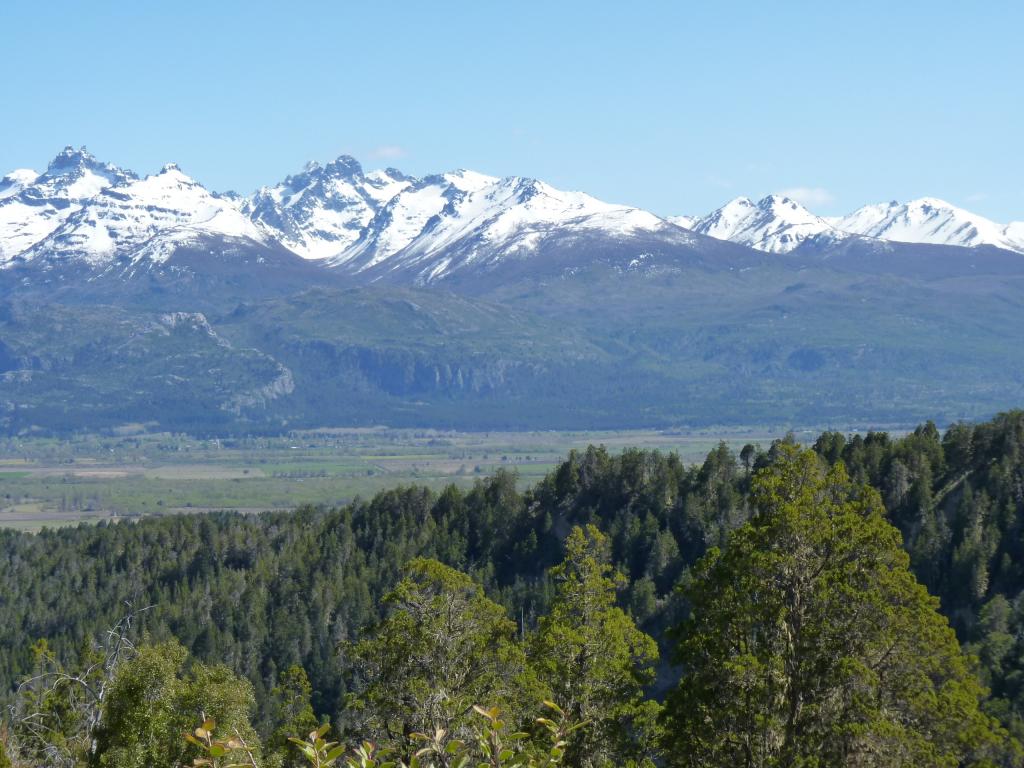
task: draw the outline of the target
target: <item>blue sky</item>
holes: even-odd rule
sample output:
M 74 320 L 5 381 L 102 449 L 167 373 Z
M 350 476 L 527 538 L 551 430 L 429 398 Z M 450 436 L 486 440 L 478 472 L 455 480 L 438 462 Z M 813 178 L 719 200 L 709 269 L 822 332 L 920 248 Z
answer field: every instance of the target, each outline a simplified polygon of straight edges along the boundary
M 664 214 L 704 213 L 732 197 L 801 188 L 816 211 L 830 215 L 882 200 L 935 195 L 1003 222 L 1024 217 L 1024 2 L 706 2 L 397 2 L 211 2 L 29 2 L 6 0 L 0 6 L 4 66 L 0 81 L 0 170 L 43 166 L 64 144 L 85 145 L 98 156 L 147 174 L 172 159 L 210 188 L 246 192 L 298 170 L 307 161 L 351 153 L 369 167 L 393 165 L 416 175 L 465 166 L 497 175 L 527 175 Z

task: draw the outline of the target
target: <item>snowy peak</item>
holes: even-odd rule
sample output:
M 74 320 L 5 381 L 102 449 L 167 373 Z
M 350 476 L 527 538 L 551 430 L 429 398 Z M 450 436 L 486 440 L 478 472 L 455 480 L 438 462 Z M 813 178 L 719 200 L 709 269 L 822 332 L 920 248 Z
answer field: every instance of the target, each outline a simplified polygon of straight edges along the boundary
M 323 183 L 330 180 L 357 180 L 364 176 L 361 164 L 353 157 L 346 155 L 342 155 L 323 166 L 319 161 L 311 161 L 306 164 L 301 172 L 288 176 L 283 183 L 293 189 L 299 189 L 308 187 L 315 183 Z
M 769 253 L 787 253 L 806 243 L 823 246 L 853 236 L 917 243 L 935 243 L 968 247 L 988 245 L 1024 253 L 1024 222 L 1001 225 L 936 198 L 866 206 L 844 217 L 821 218 L 790 197 L 772 194 L 758 200 L 740 196 L 705 217 L 664 219 L 634 207 L 604 202 L 582 192 L 560 190 L 540 180 L 519 176 L 497 177 L 462 169 L 416 179 L 392 168 L 366 171 L 356 158 L 344 154 L 324 164 L 312 162 L 274 186 L 263 187 L 249 198 L 211 192 L 172 163 L 146 178 L 97 159 L 85 149 L 68 146 L 49 162 L 43 174 L 23 168 L 0 178 L 0 267 L 39 259 L 47 265 L 66 259 L 101 268 L 114 264 L 162 263 L 183 245 L 213 238 L 234 247 L 283 246 L 295 254 L 374 279 L 391 273 L 430 283 L 471 266 L 489 269 L 503 260 L 556 256 L 565 248 L 597 253 L 606 245 L 622 250 L 701 245 L 697 234 L 730 241 Z
M 136 262 L 146 259 L 156 264 L 165 261 L 180 246 L 208 235 L 261 242 L 266 240 L 265 234 L 242 213 L 235 201 L 212 194 L 174 164 L 167 164 L 159 173 L 106 189 L 87 201 L 42 242 L 21 255 L 24 261 L 71 259 L 82 261 L 92 267 L 102 267 L 120 258 Z
M 36 179 L 31 186 L 38 197 L 63 198 L 77 201 L 87 199 L 99 193 L 102 189 L 124 183 L 138 177 L 133 172 L 124 170 L 116 166 L 99 161 L 83 147 L 77 150 L 67 145 L 48 165 L 47 170 Z
M 0 179 L 0 200 L 15 196 L 35 182 L 39 176 L 38 172 L 28 169 L 17 169 Z
M 7 175 L 0 183 L 0 265 L 9 262 L 13 257 L 37 244 L 54 232 L 69 217 L 81 208 L 82 203 L 109 188 L 137 178 L 135 174 L 98 160 L 83 147 L 77 150 L 69 145 L 51 161 L 42 175 L 29 170 L 19 170 Z
M 894 202 L 865 206 L 838 220 L 836 227 L 858 235 L 902 242 L 942 244 L 970 247 L 988 245 L 1024 252 L 1024 237 L 1020 237 L 1018 224 L 1003 226 L 983 217 L 936 198 L 925 197 L 905 203 Z
M 332 178 L 336 178 L 355 179 L 363 176 L 363 169 L 361 165 L 354 157 L 347 155 L 342 155 L 326 165 L 323 169 L 323 175 Z
M 769 195 L 756 203 L 745 197 L 736 198 L 704 218 L 675 217 L 670 221 L 688 229 L 717 238 L 743 244 L 766 252 L 785 253 L 793 250 L 809 239 L 824 237 L 832 240 L 855 236 L 910 243 L 937 244 L 970 247 L 988 245 L 1024 253 L 1024 224 L 1016 223 L 1004 226 L 939 199 L 926 197 L 905 203 L 893 202 L 865 206 L 846 216 L 821 218 L 786 196 Z
M 380 209 L 414 181 L 394 169 L 364 173 L 360 162 L 347 155 L 343 155 L 328 164 L 310 163 L 300 173 L 289 176 L 279 185 L 261 188 L 244 207 L 245 214 L 296 253 L 308 259 L 323 259 L 337 255 L 356 242 L 363 230 Z
M 696 220 L 688 229 L 720 239 L 740 243 L 769 253 L 786 253 L 796 248 L 807 239 L 824 235 L 838 235 L 833 226 L 826 220 L 813 214 L 797 202 L 785 196 L 768 195 L 756 203 L 747 197 L 736 198 L 707 216 Z

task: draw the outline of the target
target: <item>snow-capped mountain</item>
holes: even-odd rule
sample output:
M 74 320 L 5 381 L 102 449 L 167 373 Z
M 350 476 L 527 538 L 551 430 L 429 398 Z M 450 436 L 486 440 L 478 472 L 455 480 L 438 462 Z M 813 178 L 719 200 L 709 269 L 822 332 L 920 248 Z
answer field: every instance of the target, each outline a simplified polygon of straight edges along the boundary
M 670 218 L 674 223 L 697 232 L 771 253 L 788 253 L 809 240 L 818 244 L 834 242 L 852 235 L 897 242 L 973 247 L 987 245 L 1024 253 L 1024 223 L 1017 222 L 1004 226 L 936 198 L 923 198 L 906 203 L 895 202 L 865 206 L 846 216 L 832 217 L 817 216 L 795 201 L 783 196 L 770 195 L 755 203 L 747 197 L 736 198 L 712 213 L 700 218 L 681 216 Z
M 370 223 L 363 237 L 354 247 L 331 262 L 357 274 L 374 268 L 378 272 L 410 271 L 418 282 L 432 282 L 470 265 L 485 267 L 506 259 L 528 257 L 538 253 L 546 238 L 556 231 L 561 236 L 621 238 L 641 233 L 667 231 L 678 237 L 680 228 L 650 213 L 626 206 L 606 203 L 581 192 L 563 192 L 539 180 L 519 177 L 497 178 L 463 170 L 423 179 L 394 197 Z
M 137 178 L 135 174 L 112 165 L 100 162 L 83 147 L 77 150 L 68 146 L 53 159 L 42 174 L 26 169 L 17 170 L 0 179 L 0 265 L 49 236 L 69 217 L 81 209 L 83 202 L 93 198 L 105 189 L 126 183 Z
M 314 163 L 274 187 L 264 187 L 248 199 L 212 193 L 172 164 L 146 179 L 99 162 L 85 152 L 68 149 L 53 161 L 45 175 L 23 170 L 8 175 L 0 186 L 0 200 L 8 213 L 2 232 L 6 265 L 53 267 L 70 263 L 95 270 L 163 264 L 184 245 L 204 243 L 190 251 L 256 246 L 278 248 L 331 268 L 376 279 L 383 274 L 400 274 L 418 282 L 431 282 L 472 264 L 486 267 L 504 259 L 536 256 L 555 235 L 563 245 L 593 238 L 610 242 L 637 236 L 667 237 L 676 246 L 695 237 L 674 224 L 640 209 L 606 203 L 583 193 L 562 191 L 538 180 L 517 177 L 497 178 L 464 169 L 416 180 L 393 169 L 365 172 L 355 159 L 344 155 L 324 166 Z
M 187 246 L 190 268 L 199 269 L 208 257 L 230 252 L 240 266 L 264 257 L 306 264 L 309 269 L 332 268 L 368 281 L 390 276 L 419 283 L 433 282 L 473 268 L 491 274 L 496 265 L 533 262 L 555 270 L 562 261 L 572 270 L 597 253 L 627 265 L 634 258 L 699 253 L 725 259 L 709 237 L 766 253 L 785 254 L 802 246 L 819 253 L 851 238 L 971 247 L 985 245 L 1024 253 L 1024 222 L 1004 226 L 934 198 L 864 207 L 845 217 L 823 218 L 786 196 L 772 194 L 756 202 L 741 196 L 701 219 L 682 216 L 665 219 L 638 208 L 601 201 L 582 192 L 563 191 L 536 179 L 515 176 L 500 178 L 462 170 L 416 179 L 394 169 L 367 171 L 353 158 L 344 155 L 324 165 L 313 163 L 275 186 L 264 187 L 248 198 L 209 191 L 172 164 L 148 178 L 97 160 L 84 149 L 67 147 L 41 173 L 22 168 L 0 179 L 0 267 L 41 266 L 49 270 L 65 262 L 98 271 L 120 266 L 162 265 Z
M 261 188 L 243 207 L 245 214 L 265 228 L 290 249 L 305 258 L 320 259 L 336 256 L 354 244 L 376 213 L 397 194 L 411 185 L 414 181 L 395 169 L 380 170 L 364 173 L 360 164 L 352 157 L 344 155 L 324 166 L 312 161 L 301 173 L 290 176 L 277 186 Z
M 1024 224 L 1018 222 L 1004 226 L 936 198 L 922 198 L 905 203 L 894 202 L 865 206 L 834 222 L 838 229 L 858 235 L 902 242 L 953 245 L 968 247 L 990 245 L 1009 250 L 1024 252 Z
M 824 235 L 842 238 L 842 233 L 824 219 L 813 214 L 798 202 L 782 195 L 769 195 L 757 202 L 745 197 L 736 198 L 705 217 L 695 220 L 686 228 L 716 238 L 742 244 L 768 253 L 786 253 L 796 248 L 806 240 Z M 676 217 L 675 221 L 681 226 L 686 226 L 686 217 Z
M 652 214 L 625 206 L 607 204 L 581 192 L 564 192 L 537 180 L 517 177 L 502 179 L 464 170 L 426 178 L 396 196 L 368 226 L 365 236 L 351 249 L 332 262 L 360 272 L 387 261 L 392 270 L 418 264 L 425 279 L 435 279 L 458 264 L 487 261 L 531 253 L 545 233 L 555 228 L 571 227 L 583 232 L 603 231 L 611 235 L 671 226 Z
M 70 215 L 47 237 L 19 255 L 18 260 L 23 262 L 67 260 L 82 262 L 91 267 L 102 267 L 118 259 L 159 263 L 165 261 L 180 245 L 210 236 L 263 243 L 269 240 L 265 232 L 242 213 L 237 201 L 211 193 L 173 164 L 168 164 L 158 173 L 142 179 L 134 178 L 123 183 L 102 188 Z

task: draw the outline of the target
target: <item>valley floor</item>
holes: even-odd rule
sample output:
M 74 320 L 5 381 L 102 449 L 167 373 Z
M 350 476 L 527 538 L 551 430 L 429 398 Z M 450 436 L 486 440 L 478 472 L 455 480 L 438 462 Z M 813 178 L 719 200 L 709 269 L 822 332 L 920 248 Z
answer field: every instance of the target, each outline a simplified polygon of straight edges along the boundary
M 104 436 L 90 435 L 68 439 L 28 438 L 0 438 L 0 526 L 25 530 L 146 515 L 231 509 L 251 512 L 293 508 L 306 503 L 335 505 L 406 482 L 438 488 L 452 483 L 465 487 L 501 468 L 516 472 L 521 486 L 531 485 L 552 469 L 572 449 L 600 443 L 615 451 L 628 446 L 677 452 L 686 463 L 702 461 L 710 449 L 722 440 L 736 451 L 747 442 L 766 446 L 783 432 L 778 429 L 745 427 L 686 431 L 500 432 L 474 433 L 430 430 L 358 429 L 316 430 L 269 438 L 200 439 L 166 434 Z M 821 429 L 796 430 L 797 437 L 812 439 Z

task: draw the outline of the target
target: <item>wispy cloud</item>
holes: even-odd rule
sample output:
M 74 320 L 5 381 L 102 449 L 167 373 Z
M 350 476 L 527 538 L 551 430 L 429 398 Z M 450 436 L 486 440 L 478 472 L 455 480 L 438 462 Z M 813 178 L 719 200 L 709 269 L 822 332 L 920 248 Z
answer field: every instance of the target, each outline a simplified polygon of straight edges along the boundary
M 981 202 L 987 200 L 990 196 L 986 193 L 981 192 L 977 192 L 967 196 L 966 199 L 967 201 L 972 203 L 977 202 Z
M 712 186 L 722 189 L 730 189 L 734 186 L 731 181 L 722 177 L 713 174 L 706 176 L 706 182 Z
M 808 207 L 821 206 L 827 205 L 834 201 L 834 196 L 826 189 L 819 187 L 796 187 L 782 190 L 779 194 L 786 196 Z
M 395 145 L 384 145 L 378 147 L 371 151 L 370 156 L 376 159 L 384 159 L 388 160 L 401 158 L 406 155 L 406 151 L 403 147 Z

